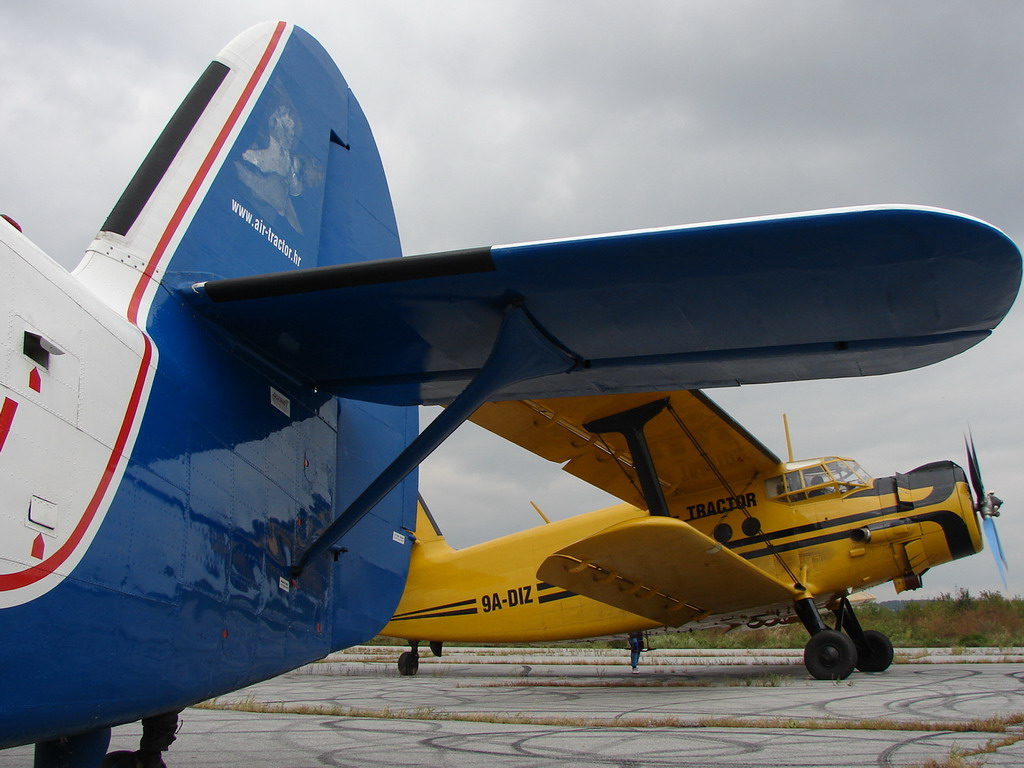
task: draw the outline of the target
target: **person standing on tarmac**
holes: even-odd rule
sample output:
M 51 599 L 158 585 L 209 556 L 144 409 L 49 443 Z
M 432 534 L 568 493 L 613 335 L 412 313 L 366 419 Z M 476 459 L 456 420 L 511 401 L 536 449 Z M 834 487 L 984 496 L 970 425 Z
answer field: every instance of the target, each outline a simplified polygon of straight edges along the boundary
M 630 651 L 630 663 L 634 674 L 639 673 L 638 666 L 641 653 L 643 649 L 643 636 L 641 632 L 633 632 L 629 634 L 628 643 Z

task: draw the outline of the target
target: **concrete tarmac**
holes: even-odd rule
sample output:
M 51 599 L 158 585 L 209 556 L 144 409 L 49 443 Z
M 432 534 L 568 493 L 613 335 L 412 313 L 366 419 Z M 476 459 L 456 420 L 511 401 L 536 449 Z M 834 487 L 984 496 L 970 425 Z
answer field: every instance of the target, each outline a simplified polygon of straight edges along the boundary
M 645 654 L 639 674 L 631 674 L 624 651 L 549 651 L 545 649 L 453 649 L 437 660 L 425 653 L 417 677 L 399 677 L 393 665 L 400 649 L 354 649 L 219 699 L 214 705 L 270 710 L 259 712 L 193 708 L 185 711 L 178 740 L 164 759 L 170 768 L 282 768 L 412 766 L 455 768 L 539 768 L 574 766 L 867 766 L 913 766 L 965 754 L 989 768 L 1024 765 L 1024 730 L 1018 724 L 1001 733 L 981 730 L 986 719 L 1024 713 L 1024 654 L 963 654 L 899 652 L 899 662 L 882 674 L 857 673 L 842 682 L 815 681 L 804 671 L 798 652 L 654 652 Z M 136 748 L 141 728 L 136 724 L 115 729 L 110 750 Z M 0 751 L 0 768 L 31 765 L 32 747 Z M 1008 742 L 983 755 L 973 752 Z

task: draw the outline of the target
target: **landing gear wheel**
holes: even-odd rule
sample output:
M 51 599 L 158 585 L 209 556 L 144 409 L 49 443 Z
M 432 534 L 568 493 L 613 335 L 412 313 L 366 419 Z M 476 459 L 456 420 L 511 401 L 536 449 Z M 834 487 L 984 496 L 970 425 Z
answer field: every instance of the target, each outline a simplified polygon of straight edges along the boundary
M 892 642 L 884 633 L 876 630 L 866 630 L 863 634 L 862 641 L 858 650 L 856 668 L 863 672 L 881 672 L 887 669 L 893 661 L 894 653 Z
M 406 651 L 399 655 L 397 665 L 400 676 L 414 676 L 418 673 L 419 659 L 419 654 L 411 651 Z
M 804 650 L 804 662 L 807 669 L 814 678 L 824 680 L 839 680 L 847 678 L 854 670 L 858 657 L 856 647 L 853 642 L 846 634 L 832 630 L 826 629 L 818 632 L 809 639 Z

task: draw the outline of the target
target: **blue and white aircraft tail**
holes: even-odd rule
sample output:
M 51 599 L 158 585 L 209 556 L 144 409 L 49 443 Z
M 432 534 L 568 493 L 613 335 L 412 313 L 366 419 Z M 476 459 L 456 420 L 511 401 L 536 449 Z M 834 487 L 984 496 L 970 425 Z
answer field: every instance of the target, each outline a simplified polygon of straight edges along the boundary
M 244 32 L 211 63 L 168 124 L 72 275 L 53 262 L 16 229 L 0 221 L 4 347 L 0 417 L 0 631 L 5 682 L 0 688 L 0 747 L 38 743 L 36 766 L 99 766 L 113 725 L 172 711 L 274 675 L 372 637 L 392 616 L 405 582 L 416 509 L 416 466 L 484 401 L 690 388 L 887 373 L 941 361 L 984 339 L 1007 312 L 1020 286 L 1020 252 L 1002 233 L 978 220 L 946 211 L 908 207 L 860 208 L 403 257 L 383 169 L 366 118 L 331 58 L 309 34 L 287 23 L 269 23 Z M 416 405 L 445 403 L 443 415 L 419 435 Z
M 11 226 L 0 226 L 4 247 L 3 299 L 7 326 L 0 466 L 4 490 L 0 590 L 4 675 L 0 746 L 49 740 L 181 707 L 372 636 L 389 617 L 403 586 L 415 509 L 415 478 L 409 478 L 345 537 L 346 554 L 319 559 L 293 584 L 290 568 L 347 498 L 367 484 L 419 430 L 415 410 L 343 401 L 317 390 L 198 317 L 188 298 L 194 282 L 401 255 L 387 184 L 369 127 L 339 71 L 311 36 L 286 24 L 269 24 L 241 35 L 207 68 L 157 141 L 72 277 L 40 253 Z

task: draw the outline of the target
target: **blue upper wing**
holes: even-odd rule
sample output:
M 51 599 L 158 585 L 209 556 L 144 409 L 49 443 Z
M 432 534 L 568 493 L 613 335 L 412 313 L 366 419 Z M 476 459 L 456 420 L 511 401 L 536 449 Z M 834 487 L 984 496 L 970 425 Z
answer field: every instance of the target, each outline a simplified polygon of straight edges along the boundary
M 495 400 L 690 388 L 878 374 L 917 368 L 955 355 L 986 337 L 1011 307 L 1021 282 L 1021 256 L 1007 236 L 979 220 L 946 211 L 918 208 L 863 208 L 811 213 L 461 251 L 180 285 L 203 315 L 242 348 L 309 385 L 347 397 L 394 404 L 447 403 L 462 391 L 488 358 L 507 306 L 520 302 L 538 327 L 581 362 L 573 371 L 521 381 L 493 394 Z

